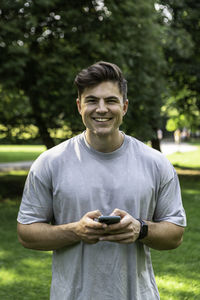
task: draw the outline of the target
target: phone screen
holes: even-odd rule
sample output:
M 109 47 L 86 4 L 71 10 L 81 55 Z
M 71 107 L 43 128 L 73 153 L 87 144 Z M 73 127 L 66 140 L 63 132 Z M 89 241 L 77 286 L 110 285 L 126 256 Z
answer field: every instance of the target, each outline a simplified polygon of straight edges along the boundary
M 120 216 L 100 216 L 98 219 L 99 222 L 104 223 L 108 225 L 110 224 L 114 224 L 120 222 L 121 218 Z

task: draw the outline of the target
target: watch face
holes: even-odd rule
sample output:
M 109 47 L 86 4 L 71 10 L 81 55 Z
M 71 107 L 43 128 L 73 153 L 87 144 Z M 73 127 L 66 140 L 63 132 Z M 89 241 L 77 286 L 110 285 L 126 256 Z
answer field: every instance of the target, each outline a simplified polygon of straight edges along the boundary
M 145 222 L 142 227 L 142 232 L 143 230 L 142 234 L 143 232 L 142 236 L 143 234 L 143 238 L 147 236 L 148 230 L 148 226 Z
M 140 233 L 138 239 L 142 239 L 147 236 L 148 232 L 148 226 L 143 220 L 139 219 L 138 220 L 141 224 L 141 228 Z

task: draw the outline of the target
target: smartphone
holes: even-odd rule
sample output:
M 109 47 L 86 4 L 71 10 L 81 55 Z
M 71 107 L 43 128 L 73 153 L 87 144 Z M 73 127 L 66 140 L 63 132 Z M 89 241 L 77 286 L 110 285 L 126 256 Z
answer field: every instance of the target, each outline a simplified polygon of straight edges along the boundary
M 113 224 L 120 222 L 121 218 L 120 216 L 100 216 L 99 218 L 98 216 L 98 221 L 102 223 L 104 223 L 108 225 Z

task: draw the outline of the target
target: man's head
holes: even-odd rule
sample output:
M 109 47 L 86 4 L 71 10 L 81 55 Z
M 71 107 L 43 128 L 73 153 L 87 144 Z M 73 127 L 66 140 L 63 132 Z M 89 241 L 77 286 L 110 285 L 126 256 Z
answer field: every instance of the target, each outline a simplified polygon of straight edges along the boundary
M 110 81 L 117 82 L 119 89 L 120 92 L 123 96 L 124 103 L 127 99 L 127 82 L 123 76 L 122 72 L 118 66 L 114 64 L 107 62 L 101 61 L 92 65 L 87 68 L 82 70 L 76 77 L 74 81 L 78 89 L 78 96 L 81 100 L 81 96 L 84 90 L 84 89 L 95 86 L 101 83 L 106 81 Z

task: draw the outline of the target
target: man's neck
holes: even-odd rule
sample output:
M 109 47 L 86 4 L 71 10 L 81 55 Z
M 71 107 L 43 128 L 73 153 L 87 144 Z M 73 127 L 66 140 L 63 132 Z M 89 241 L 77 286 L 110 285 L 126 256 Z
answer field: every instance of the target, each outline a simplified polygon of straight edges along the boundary
M 99 152 L 103 152 L 105 153 L 112 152 L 116 150 L 122 145 L 124 140 L 124 136 L 120 131 L 116 131 L 111 137 L 111 135 L 107 135 L 103 136 L 104 135 L 99 136 L 92 133 L 88 130 L 86 130 L 85 137 L 89 145 Z

